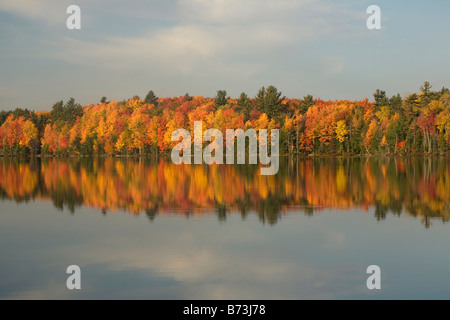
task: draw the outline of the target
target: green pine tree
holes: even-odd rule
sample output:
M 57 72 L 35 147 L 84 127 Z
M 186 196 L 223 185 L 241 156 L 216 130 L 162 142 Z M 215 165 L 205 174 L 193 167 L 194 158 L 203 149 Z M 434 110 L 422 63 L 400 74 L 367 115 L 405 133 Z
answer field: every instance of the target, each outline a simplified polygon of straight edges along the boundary
M 144 100 L 144 103 L 147 104 L 154 104 L 156 107 L 157 103 L 158 97 L 156 96 L 152 90 L 150 90 L 146 96 Z
M 224 90 L 218 90 L 216 95 L 215 98 L 214 102 L 215 102 L 216 109 L 227 104 L 227 92 Z

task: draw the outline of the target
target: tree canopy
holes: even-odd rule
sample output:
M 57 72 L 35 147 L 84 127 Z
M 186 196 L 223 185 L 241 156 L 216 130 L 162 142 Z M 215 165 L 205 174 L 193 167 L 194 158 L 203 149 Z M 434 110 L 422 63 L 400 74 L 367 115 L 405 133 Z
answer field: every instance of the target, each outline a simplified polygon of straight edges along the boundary
M 307 95 L 300 99 L 288 99 L 274 86 L 262 87 L 253 99 L 243 92 L 238 99 L 228 98 L 225 90 L 219 90 L 214 98 L 186 96 L 167 98 L 158 98 L 150 91 L 143 101 L 137 96 L 128 100 L 103 102 L 82 107 L 71 97 L 66 103 L 59 101 L 54 104 L 50 112 L 36 112 L 25 109 L 0 112 L 0 154 L 12 156 L 25 154 L 80 155 L 112 155 L 157 154 L 169 151 L 175 143 L 171 141 L 171 132 L 181 127 L 192 133 L 194 121 L 202 121 L 204 129 L 215 128 L 225 133 L 225 129 L 280 129 L 280 149 L 282 153 L 311 155 L 323 154 L 336 155 L 444 153 L 450 150 L 450 92 L 446 87 L 434 92 L 430 83 L 425 82 L 418 93 L 413 93 L 402 99 L 399 94 L 388 97 L 385 91 L 379 89 L 374 92 L 374 103 L 366 99 L 358 101 L 341 100 L 326 101 Z M 151 100 L 158 103 L 146 103 Z

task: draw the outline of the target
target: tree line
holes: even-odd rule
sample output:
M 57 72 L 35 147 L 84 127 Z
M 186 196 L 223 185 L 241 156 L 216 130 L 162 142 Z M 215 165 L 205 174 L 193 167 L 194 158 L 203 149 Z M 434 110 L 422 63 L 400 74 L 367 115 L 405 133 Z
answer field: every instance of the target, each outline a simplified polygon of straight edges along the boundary
M 366 155 L 447 153 L 450 149 L 450 91 L 446 87 L 434 92 L 430 83 L 425 82 L 418 92 L 403 98 L 398 94 L 388 98 L 385 91 L 377 89 L 373 94 L 374 102 L 369 102 L 367 98 L 359 101 L 339 100 L 327 102 L 309 95 L 299 99 L 285 98 L 275 86 L 262 87 L 253 99 L 243 92 L 238 99 L 231 99 L 225 90 L 219 90 L 213 98 L 186 95 L 178 97 L 158 98 L 152 90 L 142 99 L 138 96 L 122 101 L 107 101 L 107 97 L 102 97 L 100 103 L 81 106 L 72 98 L 65 103 L 61 100 L 54 104 L 51 110 L 38 112 L 19 108 L 12 111 L 0 111 L 0 155 L 7 156 L 40 155 L 66 156 L 71 155 L 108 155 L 112 156 L 137 155 L 155 155 L 167 152 L 176 143 L 171 141 L 171 134 L 175 129 L 184 128 L 193 133 L 193 121 L 203 121 L 203 129 L 214 128 L 224 131 L 228 129 L 280 129 L 280 152 L 284 154 L 315 155 Z

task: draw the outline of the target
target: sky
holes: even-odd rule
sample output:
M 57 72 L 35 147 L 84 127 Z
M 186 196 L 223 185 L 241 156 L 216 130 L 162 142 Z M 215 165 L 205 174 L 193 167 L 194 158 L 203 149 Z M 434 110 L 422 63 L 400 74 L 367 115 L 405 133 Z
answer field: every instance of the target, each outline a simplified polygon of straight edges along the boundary
M 388 95 L 417 92 L 424 81 L 429 81 L 435 89 L 450 87 L 450 18 L 450 0 L 413 1 L 409 0 L 349 1 L 307 0 L 114 0 L 105 1 L 71 0 L 0 0 L 0 110 L 10 110 L 17 107 L 49 111 L 55 102 L 73 97 L 83 105 L 97 103 L 104 95 L 110 100 L 123 100 L 138 94 L 142 99 L 150 89 L 159 97 L 180 96 L 186 94 L 213 97 L 218 90 L 226 90 L 231 97 L 238 97 L 242 91 L 253 97 L 261 86 L 275 85 L 288 98 L 300 98 L 308 94 L 326 100 L 344 99 L 359 100 L 366 97 L 373 101 L 373 92 L 377 89 L 385 90 Z M 77 4 L 81 10 L 81 30 L 69 30 L 66 25 L 68 5 Z M 369 30 L 366 25 L 368 5 L 378 5 L 381 10 L 381 30 Z

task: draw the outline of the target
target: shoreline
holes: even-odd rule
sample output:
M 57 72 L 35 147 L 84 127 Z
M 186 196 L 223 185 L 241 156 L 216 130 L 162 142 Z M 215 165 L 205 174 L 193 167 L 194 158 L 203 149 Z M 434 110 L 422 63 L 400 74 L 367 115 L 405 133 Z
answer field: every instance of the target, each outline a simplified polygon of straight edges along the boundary
M 364 158 L 421 158 L 442 157 L 446 157 L 450 158 L 450 152 L 445 153 L 435 153 L 427 154 L 429 153 L 406 154 L 378 154 L 370 155 L 372 154 L 356 155 L 335 155 L 319 154 L 315 155 L 311 154 L 307 155 L 297 154 L 282 154 L 281 157 L 312 159 L 316 158 L 333 159 L 341 159 Z M 48 158 L 62 159 L 77 158 L 106 158 L 129 159 L 139 159 L 143 158 L 147 159 L 170 158 L 170 154 L 160 154 L 156 155 L 152 154 L 132 155 L 44 155 L 39 154 L 35 155 L 19 155 L 21 156 L 0 155 L 0 158 L 5 159 L 16 159 L 39 158 L 43 159 Z

